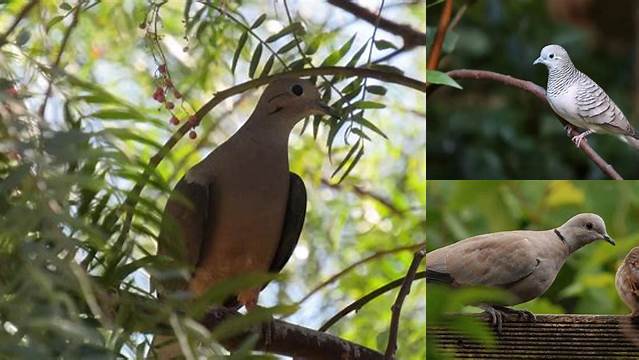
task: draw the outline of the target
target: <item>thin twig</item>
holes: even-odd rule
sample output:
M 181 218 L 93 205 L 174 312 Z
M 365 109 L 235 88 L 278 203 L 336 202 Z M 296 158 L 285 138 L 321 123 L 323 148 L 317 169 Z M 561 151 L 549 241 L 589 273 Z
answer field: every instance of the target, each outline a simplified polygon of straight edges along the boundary
M 275 74 L 248 81 L 219 92 L 199 109 L 193 116 L 195 121 L 186 122 L 167 140 L 163 146 L 150 160 L 148 165 L 143 171 L 139 180 L 129 193 L 122 207 L 125 212 L 125 218 L 119 235 L 112 248 L 117 249 L 122 249 L 131 227 L 135 209 L 142 191 L 151 175 L 151 173 L 184 135 L 191 129 L 194 124 L 198 124 L 207 113 L 225 99 L 243 92 L 269 83 L 276 79 L 287 77 L 297 77 L 327 75 L 332 75 L 370 77 L 408 87 L 422 92 L 426 92 L 426 83 L 396 73 L 373 69 L 342 67 L 319 67 L 321 68 L 303 69 Z M 114 267 L 121 258 L 122 252 L 116 254 L 116 262 L 110 262 L 109 266 Z
M 350 304 L 327 321 L 317 330 L 320 331 L 327 331 L 329 328 L 351 312 L 359 310 L 364 306 L 371 301 L 387 292 L 391 291 L 395 288 L 403 285 L 405 277 L 402 277 L 374 290 Z M 415 274 L 413 281 L 425 278 L 426 276 L 426 271 L 420 271 Z
M 449 25 L 452 12 L 452 0 L 446 0 L 444 7 L 441 14 L 439 22 L 438 27 L 434 40 L 433 44 L 430 50 L 430 54 L 427 61 L 427 69 L 433 70 L 437 69 L 439 62 L 443 45 L 447 30 Z
M 409 49 L 419 46 L 425 46 L 426 42 L 426 34 L 414 29 L 407 25 L 397 23 L 386 18 L 379 18 L 377 14 L 349 0 L 328 0 L 328 3 L 348 12 L 358 18 L 359 18 L 388 32 L 401 37 L 403 41 L 403 47 Z
M 79 15 L 80 10 L 82 6 L 82 3 L 80 3 L 73 9 L 73 15 L 72 22 L 66 30 L 63 37 L 59 50 L 57 54 L 52 67 L 53 69 L 58 68 L 61 60 L 62 55 L 65 50 L 72 31 L 77 26 Z M 41 118 L 43 118 L 49 98 L 50 98 L 54 79 L 56 73 L 52 73 L 49 79 L 47 89 L 45 93 L 43 102 L 40 107 L 38 113 Z
M 17 27 L 20 22 L 24 19 L 33 8 L 33 7 L 39 3 L 39 0 L 32 0 L 26 5 L 25 5 L 16 17 L 13 22 L 7 29 L 4 33 L 0 35 L 0 47 L 4 45 L 7 41 L 7 39 L 11 34 Z
M 544 89 L 535 83 L 495 72 L 480 70 L 461 69 L 450 71 L 446 74 L 452 78 L 460 79 L 491 80 L 527 91 L 546 103 L 547 101 Z M 622 176 L 588 144 L 587 139 L 583 139 L 579 146 L 586 156 L 608 176 L 613 179 L 618 180 L 623 180 Z M 558 116 L 557 117 L 563 126 L 568 128 L 567 135 L 570 139 L 580 133 L 574 126 Z M 426 93 L 428 96 L 440 86 L 429 85 Z
M 426 255 L 426 251 L 425 247 L 423 247 L 416 252 L 399 291 L 395 303 L 391 306 L 392 312 L 388 343 L 385 354 L 385 359 L 390 360 L 395 359 L 395 355 L 397 350 L 397 340 L 399 328 L 399 321 L 401 313 L 401 308 L 406 297 L 410 292 L 412 281 L 414 280 L 418 267 Z
M 297 303 L 298 306 L 307 300 L 321 289 L 333 283 L 343 276 L 361 265 L 388 255 L 404 251 L 409 251 L 417 249 L 424 246 L 423 241 L 422 243 L 407 245 L 385 250 L 381 250 L 374 253 L 369 256 L 358 261 L 350 265 L 339 272 L 333 275 L 318 285 L 314 288 L 300 300 Z
M 383 196 L 373 192 L 365 189 L 358 185 L 353 185 L 352 189 L 355 194 L 359 196 L 368 197 L 378 202 L 384 206 L 396 215 L 402 215 L 407 209 L 400 209 L 388 199 Z M 321 180 L 321 184 L 328 187 L 335 189 L 339 189 L 343 187 L 343 185 L 335 183 L 331 183 L 328 179 L 322 178 Z

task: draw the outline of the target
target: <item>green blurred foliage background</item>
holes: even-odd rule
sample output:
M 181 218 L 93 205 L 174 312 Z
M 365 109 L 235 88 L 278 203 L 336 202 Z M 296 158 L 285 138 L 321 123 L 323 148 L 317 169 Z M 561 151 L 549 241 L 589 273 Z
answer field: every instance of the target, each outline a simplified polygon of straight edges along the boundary
M 545 230 L 557 227 L 577 213 L 592 212 L 600 215 L 606 223 L 608 232 L 618 243 L 614 247 L 603 241 L 594 243 L 579 250 L 569 258 L 551 287 L 542 297 L 514 306 L 540 314 L 576 313 L 581 314 L 628 314 L 629 310 L 617 295 L 614 283 L 616 270 L 629 250 L 639 244 L 639 181 L 578 181 L 564 180 L 542 181 L 438 181 L 428 180 L 428 208 L 427 247 L 429 251 L 475 235 L 520 229 Z M 488 298 L 500 295 L 474 290 L 459 292 L 428 285 L 428 324 L 439 323 L 449 324 L 450 320 L 445 320 L 443 312 L 481 311 L 477 308 L 465 307 L 462 300 L 468 303 L 469 299 Z M 463 323 L 456 325 L 469 336 L 486 341 L 487 332 L 482 332 L 483 325 Z M 429 337 L 429 354 L 435 350 Z
M 261 91 L 250 91 L 225 101 L 202 120 L 196 140 L 183 138 L 154 171 L 135 211 L 132 229 L 122 244 L 115 245 L 124 223 L 122 203 L 151 158 L 176 129 L 169 125 L 170 113 L 152 99 L 160 64 L 151 55 L 154 38 L 139 26 L 160 2 L 158 31 L 172 80 L 186 102 L 176 101 L 176 114 L 183 119 L 218 92 L 245 81 L 258 42 L 251 37 L 240 54 L 236 72 L 231 71 L 232 59 L 244 29 L 217 11 L 205 11 L 194 1 L 83 1 L 77 24 L 71 24 L 76 2 L 40 1 L 0 48 L 0 77 L 10 84 L 0 84 L 0 102 L 18 112 L 0 112 L 0 339 L 0 352 L 13 358 L 90 357 L 110 356 L 141 357 L 148 351 L 148 335 L 161 316 L 175 315 L 186 336 L 197 340 L 208 335 L 184 314 L 155 301 L 141 303 L 133 294 L 150 298 L 148 269 L 153 267 L 159 220 L 170 189 L 186 170 L 232 134 L 252 111 Z M 369 131 L 365 154 L 347 178 L 337 186 L 331 174 L 351 147 L 342 140 L 334 142 L 332 162 L 325 147 L 329 128 L 321 123 L 315 140 L 309 125 L 303 134 L 301 123 L 290 139 L 290 167 L 305 180 L 309 200 L 305 225 L 297 250 L 285 268 L 282 279 L 272 282 L 260 298 L 261 305 L 294 304 L 327 278 L 355 262 L 378 251 L 425 241 L 425 103 L 424 94 L 389 85 L 385 97 L 368 93 L 367 99 L 386 104 L 385 110 L 367 110 L 367 117 L 389 137 L 388 141 Z M 383 256 L 356 268 L 311 297 L 287 317 L 287 321 L 315 329 L 343 307 L 372 290 L 404 275 L 413 257 L 406 251 Z M 292 19 L 304 23 L 305 32 L 298 34 L 302 48 L 314 43 L 317 52 L 308 55 L 315 67 L 356 34 L 351 50 L 337 58 L 341 67 L 369 40 L 374 27 L 322 1 L 288 1 Z M 386 346 L 391 305 L 397 292 L 390 292 L 332 327 L 330 333 L 382 351 Z M 417 281 L 402 310 L 398 359 L 424 359 L 425 282 Z M 254 30 L 262 39 L 277 33 L 289 23 L 283 1 L 214 1 L 248 25 L 264 14 L 264 22 Z M 387 1 L 383 15 L 400 20 L 417 29 L 425 29 L 424 2 Z M 391 59 L 387 64 L 403 68 L 406 76 L 424 80 L 425 53 L 419 47 Z M 29 1 L 0 1 L 0 30 L 5 30 Z M 119 295 L 117 312 L 100 316 L 95 299 L 107 293 Z M 72 30 L 59 64 L 64 73 L 40 66 L 53 64 L 70 26 Z M 50 78 L 54 78 L 51 97 L 43 117 L 38 114 Z M 288 64 L 298 59 L 296 46 L 280 54 Z M 402 39 L 378 30 L 376 37 L 400 45 Z M 373 49 L 373 60 L 393 51 Z M 269 54 L 265 48 L 257 74 L 261 72 Z M 282 66 L 275 63 L 270 72 L 282 72 Z M 277 46 L 285 47 L 291 36 L 283 38 Z M 10 93 L 15 85 L 19 101 Z M 191 23 L 186 31 L 185 11 Z M 351 82 L 339 81 L 340 90 Z M 379 2 L 365 4 L 375 9 Z
M 576 66 L 603 87 L 635 127 L 639 127 L 638 88 L 639 65 L 635 40 L 636 14 L 639 3 L 631 0 L 614 1 L 614 6 L 605 1 L 556 0 L 527 0 L 509 1 L 488 0 L 484 1 L 455 1 L 453 16 L 466 2 L 469 6 L 460 21 L 448 32 L 444 47 L 444 54 L 438 70 L 469 69 L 490 70 L 533 82 L 546 88 L 547 72 L 544 66 L 532 64 L 543 46 L 556 42 L 566 48 Z M 571 143 L 549 107 L 527 92 L 488 80 L 459 80 L 464 90 L 442 87 L 429 96 L 427 112 L 428 130 L 428 179 L 602 179 L 606 176 Z M 613 136 L 596 135 L 588 137 L 589 143 L 625 178 L 639 178 L 639 154 Z M 427 35 L 431 44 L 439 19 L 442 3 L 428 8 L 427 19 Z

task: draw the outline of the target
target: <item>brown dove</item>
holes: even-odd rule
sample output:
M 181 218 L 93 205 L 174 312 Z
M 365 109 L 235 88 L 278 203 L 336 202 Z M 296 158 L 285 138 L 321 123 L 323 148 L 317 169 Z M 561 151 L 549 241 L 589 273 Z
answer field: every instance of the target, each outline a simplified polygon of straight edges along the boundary
M 616 273 L 615 283 L 618 294 L 623 301 L 631 310 L 631 316 L 639 316 L 639 247 L 634 247 L 627 255 Z

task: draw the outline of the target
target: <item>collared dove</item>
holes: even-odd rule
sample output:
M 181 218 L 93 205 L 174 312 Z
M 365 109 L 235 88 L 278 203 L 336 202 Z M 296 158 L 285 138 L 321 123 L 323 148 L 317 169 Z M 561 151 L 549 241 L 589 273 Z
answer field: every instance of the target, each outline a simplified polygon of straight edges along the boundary
M 514 305 L 529 301 L 542 295 L 551 285 L 569 255 L 585 245 L 597 240 L 603 239 L 614 245 L 614 241 L 607 233 L 603 219 L 595 214 L 585 213 L 574 216 L 558 228 L 544 231 L 509 231 L 475 236 L 432 251 L 426 255 L 427 271 L 427 282 L 437 282 L 449 284 L 454 287 L 473 286 L 484 286 L 505 289 L 513 295 L 513 302 L 503 305 Z M 496 305 L 482 305 L 500 332 L 503 313 L 514 313 L 535 319 L 532 313 Z
M 532 64 L 544 64 L 548 69 L 548 76 L 546 96 L 551 107 L 557 114 L 574 126 L 587 130 L 572 138 L 573 142 L 578 146 L 584 138 L 593 133 L 605 133 L 615 135 L 635 148 L 639 149 L 639 133 L 632 126 L 618 107 L 599 85 L 583 73 L 576 69 L 565 49 L 558 45 L 547 45 L 541 51 L 540 55 Z
M 615 283 L 618 294 L 623 301 L 631 310 L 631 316 L 639 316 L 639 247 L 635 247 L 629 252 L 620 266 L 616 274 Z

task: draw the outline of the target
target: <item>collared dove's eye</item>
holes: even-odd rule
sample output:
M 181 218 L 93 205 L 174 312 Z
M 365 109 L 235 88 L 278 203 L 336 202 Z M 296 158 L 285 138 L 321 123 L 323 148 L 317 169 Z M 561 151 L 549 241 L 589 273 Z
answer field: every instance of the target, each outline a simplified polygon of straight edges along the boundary
M 299 96 L 301 96 L 303 93 L 303 88 L 301 85 L 297 84 L 296 84 L 291 87 L 291 91 L 294 95 Z
M 552 52 L 550 55 L 549 53 L 549 58 L 552 59 L 554 58 L 554 54 Z
M 585 226 L 588 230 L 592 230 L 593 226 L 593 224 L 589 222 L 589 224 L 588 222 Z

